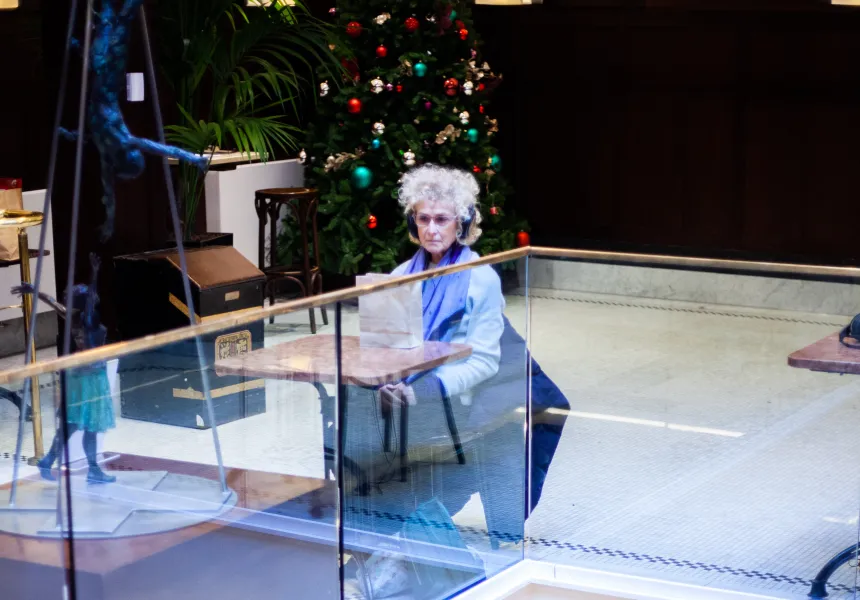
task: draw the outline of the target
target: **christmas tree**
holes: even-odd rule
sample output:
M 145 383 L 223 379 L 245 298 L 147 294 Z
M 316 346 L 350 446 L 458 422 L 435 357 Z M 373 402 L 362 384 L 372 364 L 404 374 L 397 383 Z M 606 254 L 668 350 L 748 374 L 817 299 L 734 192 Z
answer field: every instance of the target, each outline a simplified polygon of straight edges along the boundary
M 502 161 L 492 143 L 499 126 L 489 113 L 490 93 L 502 80 L 480 56 L 481 43 L 473 27 L 470 7 L 463 1 L 411 0 L 340 0 L 330 12 L 345 41 L 336 48 L 345 70 L 342 82 L 327 81 L 320 84 L 317 117 L 309 129 L 309 141 L 300 158 L 307 163 L 307 183 L 321 191 L 321 253 L 324 270 L 344 274 L 368 271 L 387 272 L 415 250 L 408 240 L 404 217 L 397 201 L 399 179 L 407 169 L 423 163 L 445 164 L 473 171 L 483 192 L 480 201 L 484 234 L 474 248 L 483 255 L 516 247 L 524 224 L 503 208 L 510 191 L 502 176 Z M 288 226 L 284 235 L 289 239 L 294 234 Z

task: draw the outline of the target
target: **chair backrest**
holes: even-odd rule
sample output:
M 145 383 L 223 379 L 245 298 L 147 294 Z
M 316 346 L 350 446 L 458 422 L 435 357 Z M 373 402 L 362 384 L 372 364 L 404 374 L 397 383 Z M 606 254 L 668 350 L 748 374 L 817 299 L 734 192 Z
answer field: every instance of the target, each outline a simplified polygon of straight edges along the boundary
M 280 214 L 282 206 L 286 205 L 299 225 L 302 242 L 302 252 L 307 253 L 309 249 L 308 236 L 312 238 L 313 248 L 312 266 L 316 267 L 320 266 L 317 222 L 316 218 L 319 204 L 319 191 L 313 188 L 271 188 L 255 191 L 255 202 L 258 215 L 260 219 L 271 220 L 270 225 L 272 229 L 271 249 L 272 257 L 277 255 L 278 236 L 276 234 L 276 224 Z

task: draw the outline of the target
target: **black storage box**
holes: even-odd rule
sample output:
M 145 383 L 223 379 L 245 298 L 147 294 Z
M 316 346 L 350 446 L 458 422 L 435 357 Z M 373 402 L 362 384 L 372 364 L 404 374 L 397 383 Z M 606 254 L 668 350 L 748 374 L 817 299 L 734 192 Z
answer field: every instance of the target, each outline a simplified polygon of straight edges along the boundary
M 191 339 L 119 359 L 122 417 L 166 424 L 203 429 L 212 427 L 206 407 L 195 341 Z M 119 257 L 115 258 L 116 276 L 120 294 L 117 302 L 120 332 L 124 341 L 189 325 L 189 313 L 184 293 L 178 254 L 174 249 Z M 263 306 L 265 275 L 232 247 L 206 247 L 186 250 L 186 254 L 193 301 L 199 320 L 204 321 L 229 314 L 252 310 Z M 237 376 L 217 376 L 214 370 L 215 360 L 243 354 L 264 347 L 264 328 L 262 319 L 247 326 L 206 335 L 201 338 L 215 413 L 215 420 L 218 425 L 265 412 L 265 380 Z

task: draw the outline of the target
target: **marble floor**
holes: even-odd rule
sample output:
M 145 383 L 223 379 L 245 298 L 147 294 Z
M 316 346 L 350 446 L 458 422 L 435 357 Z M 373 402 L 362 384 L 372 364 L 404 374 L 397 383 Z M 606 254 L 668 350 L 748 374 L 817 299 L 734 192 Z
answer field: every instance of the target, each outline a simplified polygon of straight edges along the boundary
M 530 300 L 530 337 L 533 355 L 569 398 L 572 408 L 540 502 L 527 525 L 528 557 L 798 599 L 806 597 L 809 581 L 830 556 L 857 541 L 860 482 L 856 458 L 860 449 L 860 379 L 792 369 L 785 363 L 789 353 L 836 331 L 846 320 L 845 316 L 533 289 Z M 217 428 L 226 465 L 313 477 L 324 477 L 322 422 L 317 391 L 306 383 L 268 381 L 267 412 Z M 214 464 L 213 432 L 166 426 L 121 418 L 104 440 L 104 449 Z M 0 477 L 9 479 L 17 412 L 8 402 L 0 402 Z M 309 334 L 306 312 L 279 318 L 266 332 L 267 346 Z M 831 598 L 855 598 L 855 562 L 832 577 Z M 476 495 L 453 520 L 464 529 L 485 529 L 480 500 Z M 516 329 L 525 330 L 528 318 L 524 296 L 509 295 L 507 313 Z M 357 332 L 357 314 L 347 306 L 344 316 L 345 333 Z M 24 440 L 24 455 L 31 454 L 32 438 L 29 430 Z M 45 381 L 46 414 L 50 414 L 50 381 Z M 50 440 L 50 419 L 45 420 L 46 438 Z M 0 360 L 0 369 L 15 364 Z

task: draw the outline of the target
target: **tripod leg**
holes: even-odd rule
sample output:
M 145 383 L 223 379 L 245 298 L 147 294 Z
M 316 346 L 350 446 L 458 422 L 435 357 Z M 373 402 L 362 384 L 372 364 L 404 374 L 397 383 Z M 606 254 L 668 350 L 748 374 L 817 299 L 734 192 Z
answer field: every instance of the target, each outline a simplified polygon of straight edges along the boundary
M 196 324 L 195 309 L 192 295 L 184 246 L 182 238 L 179 214 L 168 158 L 165 154 L 162 158 L 162 163 L 169 202 L 174 235 L 176 240 L 185 297 L 192 325 Z M 198 334 L 194 339 L 196 348 L 207 414 L 211 429 L 218 468 L 219 479 L 222 493 L 226 496 L 229 492 L 227 485 L 220 442 L 217 429 L 217 423 L 211 396 L 211 388 L 209 378 L 210 369 L 206 364 L 205 356 L 201 338 Z M 156 75 L 145 11 L 145 7 L 140 5 L 140 19 L 145 52 L 146 67 L 158 135 L 160 143 L 165 146 L 165 139 L 163 119 L 161 114 Z

